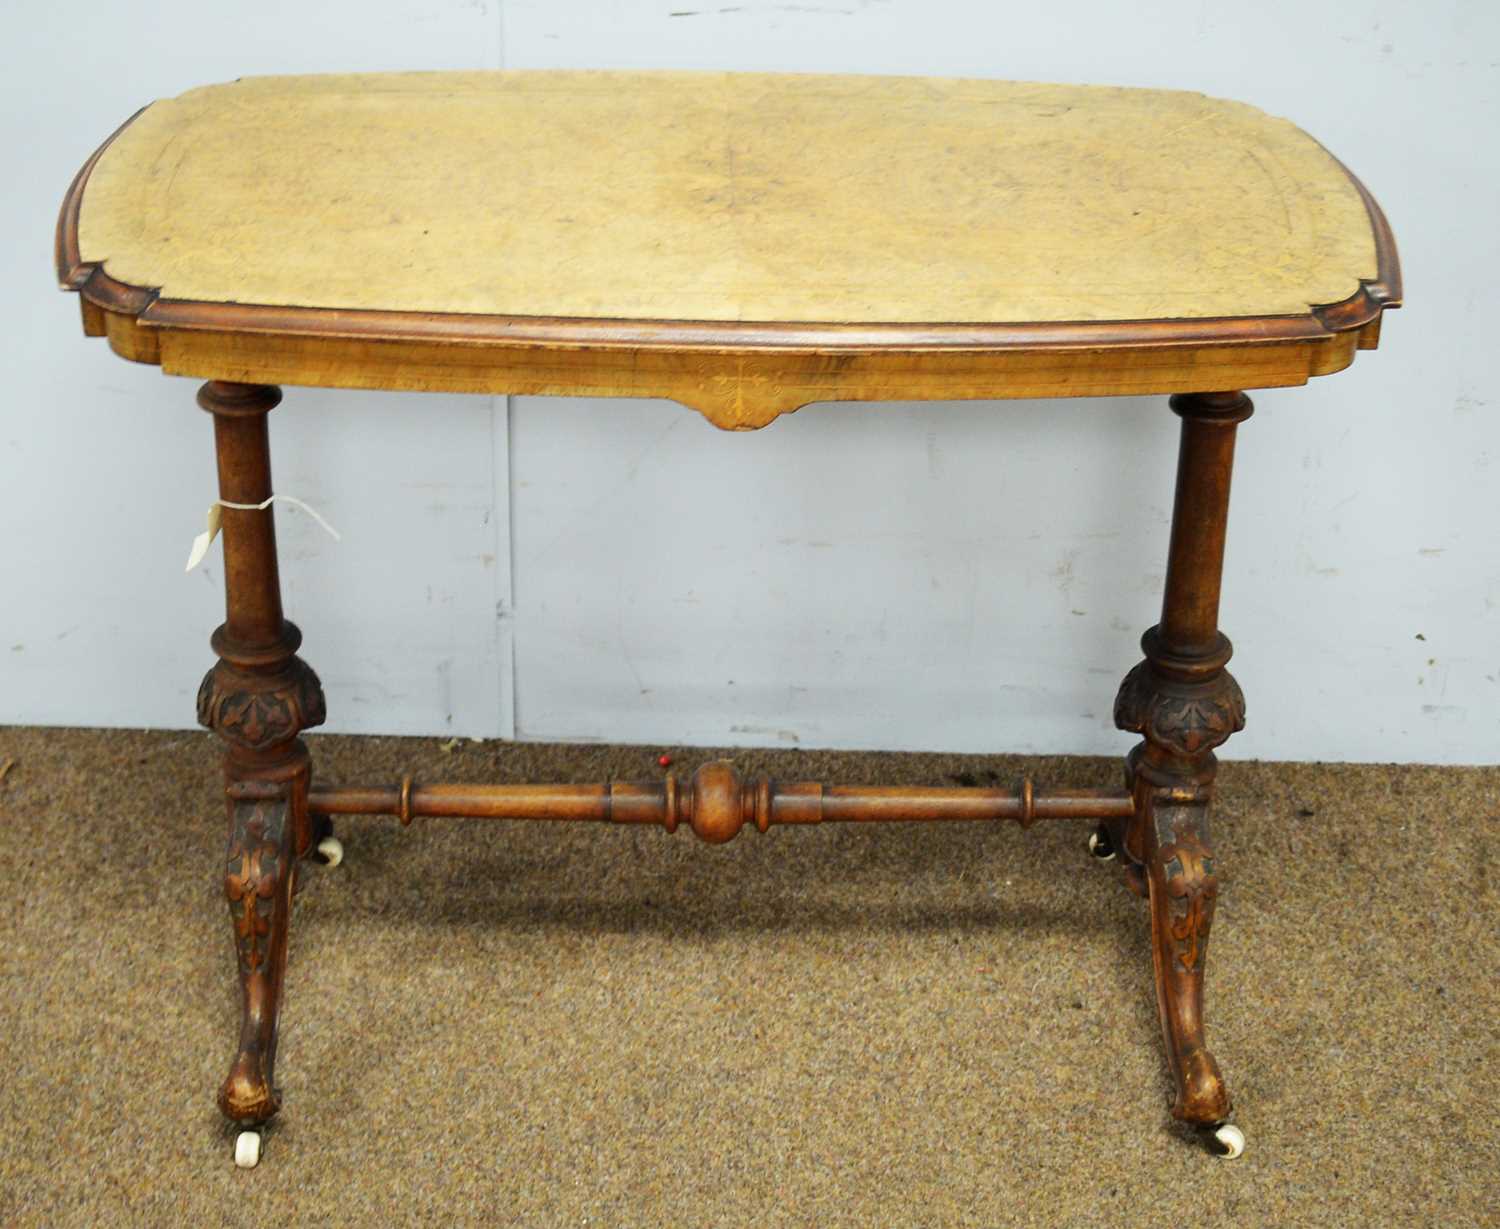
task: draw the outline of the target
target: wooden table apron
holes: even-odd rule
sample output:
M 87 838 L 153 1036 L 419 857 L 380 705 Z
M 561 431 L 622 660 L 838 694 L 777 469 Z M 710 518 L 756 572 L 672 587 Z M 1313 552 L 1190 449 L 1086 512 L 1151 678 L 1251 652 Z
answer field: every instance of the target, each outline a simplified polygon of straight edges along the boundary
M 1253 407 L 1241 389 L 1299 383 L 1342 367 L 1377 342 L 1382 309 L 1400 304 L 1400 276 L 1390 232 L 1370 195 L 1348 176 L 1364 207 L 1375 266 L 1347 298 L 1292 314 L 1122 320 L 920 321 L 738 320 L 500 315 L 184 299 L 112 276 L 107 257 L 80 246 L 80 213 L 106 145 L 81 169 L 64 202 L 56 241 L 60 282 L 81 293 L 84 328 L 127 358 L 206 378 L 197 401 L 213 418 L 222 511 L 227 617 L 211 638 L 218 659 L 198 693 L 198 719 L 223 739 L 229 834 L 225 872 L 243 1005 L 241 1036 L 218 1100 L 226 1116 L 245 1127 L 265 1123 L 281 1106 L 273 1069 L 294 884 L 300 866 L 331 833 L 331 815 L 448 816 L 686 826 L 708 843 L 729 841 L 748 825 L 900 821 L 1094 819 L 1098 851 L 1117 854 L 1126 884 L 1149 902 L 1155 980 L 1178 1120 L 1213 1128 L 1230 1116 L 1229 1091 L 1203 1036 L 1203 971 L 1219 882 L 1209 825 L 1218 747 L 1244 724 L 1245 700 L 1226 667 L 1232 648 L 1217 623 L 1235 433 Z M 316 674 L 297 654 L 302 634 L 283 616 L 272 509 L 253 508 L 273 493 L 266 417 L 282 398 L 277 383 L 403 389 L 671 396 L 726 428 L 756 428 L 810 400 L 1170 393 L 1181 436 L 1162 614 L 1117 693 L 1115 724 L 1142 737 L 1128 757 L 1121 789 L 1043 791 L 1027 778 L 1010 789 L 853 787 L 746 776 L 724 761 L 652 782 L 491 786 L 415 782 L 343 787 L 316 781 L 302 732 L 325 721 L 324 695 Z M 610 86 L 610 74 L 562 74 L 525 90 Z M 321 90 L 325 79 L 295 78 L 275 96 Z M 880 87 L 902 99 L 907 82 Z

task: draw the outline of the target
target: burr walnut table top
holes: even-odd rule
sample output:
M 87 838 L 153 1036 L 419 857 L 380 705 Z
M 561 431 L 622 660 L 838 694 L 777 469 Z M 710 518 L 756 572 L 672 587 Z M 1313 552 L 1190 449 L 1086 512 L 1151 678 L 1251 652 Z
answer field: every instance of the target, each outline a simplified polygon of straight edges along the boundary
M 57 242 L 62 283 L 83 292 L 85 326 L 128 356 L 180 374 L 269 383 L 676 397 L 725 427 L 756 427 L 809 401 L 1167 392 L 1293 384 L 1342 367 L 1375 342 L 1382 308 L 1400 302 L 1395 251 L 1382 216 L 1360 184 L 1310 136 L 1249 106 L 1184 92 L 967 80 L 879 77 L 543 71 L 254 78 L 200 89 L 146 107 L 86 164 L 65 201 Z

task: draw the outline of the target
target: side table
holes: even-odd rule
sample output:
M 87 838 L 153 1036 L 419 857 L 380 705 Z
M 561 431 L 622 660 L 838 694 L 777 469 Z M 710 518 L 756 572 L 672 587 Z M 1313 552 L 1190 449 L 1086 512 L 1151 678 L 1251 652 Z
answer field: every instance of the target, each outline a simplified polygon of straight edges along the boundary
M 1310 136 L 1249 106 L 1185 92 L 921 78 L 547 71 L 256 78 L 198 89 L 141 110 L 86 162 L 64 200 L 55 246 L 60 282 L 80 294 L 84 329 L 126 358 L 199 380 L 217 445 L 227 610 L 198 699 L 198 719 L 223 738 L 229 833 L 225 870 L 244 1020 L 219 1105 L 240 1128 L 236 1162 L 259 1161 L 262 1125 L 280 1109 L 273 1073 L 295 879 L 304 859 L 339 860 L 332 815 L 457 816 L 686 826 L 710 844 L 778 823 L 1091 819 L 1095 855 L 1119 858 L 1127 885 L 1149 902 L 1155 980 L 1178 1120 L 1201 1126 L 1224 1156 L 1244 1146 L 1202 1024 L 1203 970 L 1220 878 L 1208 827 L 1218 747 L 1245 721 L 1218 612 L 1235 431 L 1253 410 L 1245 389 L 1290 386 L 1343 369 L 1378 340 L 1383 309 L 1400 305 L 1399 261 L 1383 214 L 1363 186 Z M 743 776 L 727 762 L 645 784 L 478 786 L 413 781 L 351 788 L 317 781 L 301 732 L 325 720 L 324 692 L 281 608 L 267 423 L 282 384 L 445 392 L 671 397 L 725 429 L 756 429 L 810 402 L 1168 395 L 1182 434 L 1162 614 L 1117 694 L 1115 724 L 1139 736 L 1120 789 L 859 788 Z

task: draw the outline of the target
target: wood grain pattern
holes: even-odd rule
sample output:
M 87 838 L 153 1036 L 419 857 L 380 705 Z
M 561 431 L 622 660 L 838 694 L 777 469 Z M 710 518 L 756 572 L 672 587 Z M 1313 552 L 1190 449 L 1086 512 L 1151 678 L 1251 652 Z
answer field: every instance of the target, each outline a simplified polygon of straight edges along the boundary
M 1380 311 L 1400 303 L 1400 272 L 1388 226 L 1367 191 L 1309 137 L 1248 107 L 1172 92 L 895 79 L 524 73 L 273 79 L 205 89 L 148 109 L 116 136 L 136 151 L 112 159 L 108 143 L 81 171 L 65 201 L 56 241 L 60 280 L 84 296 L 84 327 L 127 357 L 179 374 L 252 382 L 425 390 L 669 397 L 692 406 L 722 428 L 754 428 L 811 401 L 1082 396 L 1292 385 L 1340 369 L 1378 341 Z M 695 131 L 702 160 L 693 192 L 668 191 L 686 173 L 648 144 L 623 207 L 699 239 L 803 254 L 763 296 L 707 301 L 664 289 L 715 276 L 670 245 L 613 245 L 614 260 L 589 263 L 540 217 L 541 203 L 497 205 L 514 243 L 484 246 L 473 222 L 454 221 L 409 177 L 376 192 L 357 159 L 341 202 L 358 214 L 380 206 L 405 219 L 382 226 L 323 217 L 318 235 L 275 247 L 275 282 L 254 282 L 256 243 L 202 202 L 232 202 L 277 226 L 279 193 L 251 189 L 212 148 L 189 159 L 182 147 L 222 140 L 223 115 L 295 125 L 343 116 L 377 151 L 421 117 L 461 114 L 460 129 L 499 108 L 578 103 L 583 115 L 633 89 Z M 725 185 L 722 153 L 703 139 L 704 124 L 727 124 L 720 147 L 756 130 L 739 99 L 765 101 L 773 84 L 783 88 L 761 126 L 813 140 L 834 106 L 863 116 L 867 165 L 811 164 L 788 146 L 762 150 L 757 193 L 730 236 L 698 218 Z M 371 243 L 409 265 L 437 224 L 465 237 L 461 264 L 427 263 L 418 292 L 362 250 Z M 1157 161 L 1100 163 L 1099 142 L 1124 125 L 1159 152 L 1184 139 L 1190 169 L 1164 178 Z M 552 166 L 549 209 L 593 206 L 599 168 Z M 581 315 L 606 274 L 659 297 L 614 303 L 616 315 Z M 180 271 L 223 264 L 222 244 L 238 251 L 232 279 L 211 290 Z M 854 211 L 835 169 L 891 183 Z M 913 150 L 932 142 L 906 189 L 889 172 L 894 149 Z M 912 240 L 888 233 L 897 224 L 923 236 L 923 259 L 890 264 L 882 253 Z M 851 287 L 855 265 L 881 286 L 880 295 L 828 300 L 829 287 Z M 933 174 L 973 174 L 988 168 L 966 195 L 935 191 Z M 1278 169 L 1226 177 L 1222 150 L 1229 149 Z M 518 271 L 515 245 L 547 254 L 547 273 Z M 547 138 L 577 145 L 589 138 L 564 123 L 542 127 Z M 83 246 L 135 235 L 134 258 Z M 1050 283 L 1014 270 L 1049 253 Z M 168 134 L 177 137 L 170 174 L 160 164 Z M 180 253 L 160 267 L 140 263 L 167 249 Z M 707 96 L 724 104 L 710 116 L 698 110 Z M 1085 264 L 1057 261 L 1059 242 Z M 826 251 L 848 266 L 831 275 Z M 801 230 L 785 233 L 795 203 Z
M 1362 200 L 1335 160 L 1297 127 L 1244 104 L 1182 91 L 929 78 L 684 72 L 515 71 L 262 77 L 196 89 L 150 106 L 100 160 L 78 218 L 81 252 L 124 283 L 154 286 L 166 298 L 327 308 L 570 318 L 824 322 L 1070 321 L 1304 314 L 1312 304 L 1344 300 L 1377 275 L 1377 253 Z

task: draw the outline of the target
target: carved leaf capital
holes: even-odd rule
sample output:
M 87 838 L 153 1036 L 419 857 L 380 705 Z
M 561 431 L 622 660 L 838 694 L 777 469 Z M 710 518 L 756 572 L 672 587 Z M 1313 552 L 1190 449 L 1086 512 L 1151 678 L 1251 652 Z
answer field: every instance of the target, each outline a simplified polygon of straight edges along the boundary
M 1149 660 L 1140 662 L 1126 677 L 1117 696 L 1114 713 L 1116 728 L 1142 734 L 1148 741 L 1180 756 L 1195 756 L 1212 750 L 1245 726 L 1245 703 L 1242 691 L 1227 670 L 1204 682 L 1183 683 L 1157 674 Z
M 262 751 L 295 738 L 302 730 L 319 725 L 326 719 L 326 704 L 319 679 L 313 670 L 298 657 L 292 657 L 283 669 L 269 675 L 241 671 L 221 662 L 205 675 L 197 697 L 198 721 L 231 743 L 250 750 Z

